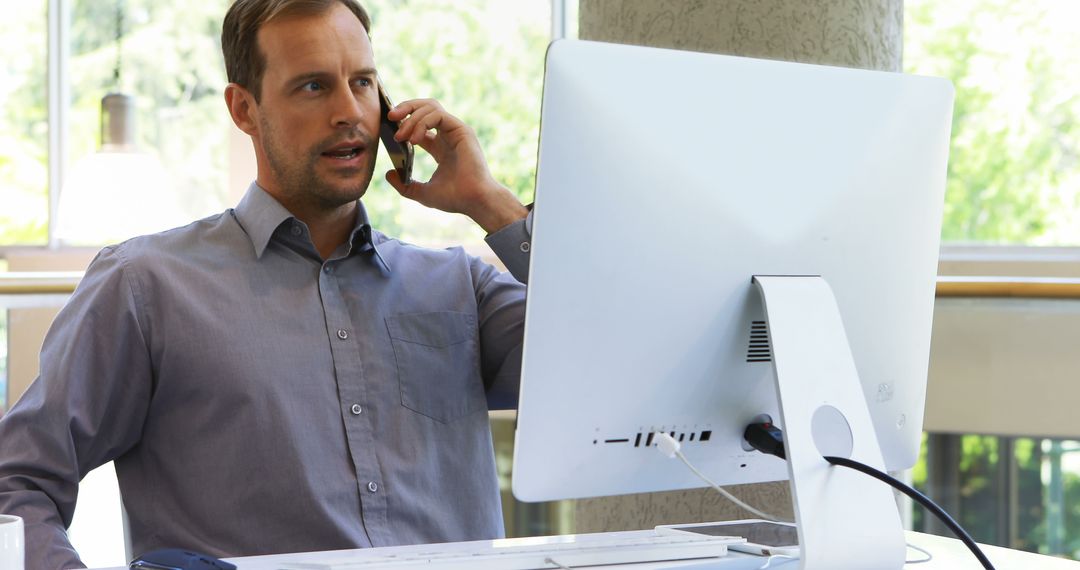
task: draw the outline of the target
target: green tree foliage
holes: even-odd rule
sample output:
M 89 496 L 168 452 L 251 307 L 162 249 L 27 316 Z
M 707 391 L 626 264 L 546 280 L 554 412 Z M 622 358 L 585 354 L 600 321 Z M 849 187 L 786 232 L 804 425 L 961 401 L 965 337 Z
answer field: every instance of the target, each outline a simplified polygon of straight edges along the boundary
M 475 129 L 496 179 L 506 185 L 523 201 L 531 202 L 535 173 L 544 55 L 549 39 L 550 11 L 548 0 L 520 0 L 513 2 L 493 0 L 369 0 L 364 3 L 372 15 L 372 40 L 379 72 L 396 103 L 411 98 L 436 98 L 451 112 Z M 429 243 L 479 241 L 483 234 L 472 222 L 460 216 L 441 215 L 406 202 L 380 178 L 372 186 L 365 200 L 376 227 L 413 240 Z M 434 170 L 434 163 L 420 151 L 416 176 L 424 178 Z M 389 163 L 381 156 L 377 174 L 389 170 Z
M 1080 13 L 1077 3 L 1046 0 L 1023 2 L 1012 0 L 908 0 L 905 4 L 905 65 L 908 72 L 947 77 L 955 83 L 956 99 L 943 231 L 945 241 L 1042 244 L 1080 244 L 1080 229 L 1073 219 L 1080 210 L 1080 55 L 1080 36 L 1075 29 Z
M 1033 552 L 1080 559 L 1080 476 L 1075 459 L 1080 448 L 1078 442 L 968 434 L 958 437 L 958 465 L 932 466 L 935 471 L 955 471 L 959 484 L 955 490 L 936 489 L 943 494 L 954 490 L 959 502 L 950 513 L 977 541 Z M 924 436 L 922 456 L 912 472 L 912 479 L 917 489 L 927 492 L 928 467 L 926 463 L 927 440 Z M 917 508 L 913 514 L 913 529 L 927 531 L 929 515 Z M 1061 474 L 1060 494 L 1056 494 L 1050 473 L 1058 469 Z M 1012 517 L 1007 528 L 1000 525 L 1007 513 Z M 938 444 L 947 445 L 953 443 L 938 440 Z M 1011 442 L 1011 455 L 1006 445 L 1007 441 Z
M 15 3 L 5 7 L 5 15 L 0 20 L 0 37 L 7 48 L 0 55 L 0 244 L 41 244 L 46 241 L 48 206 L 45 190 L 48 178 L 47 156 L 48 140 L 46 70 L 46 3 L 42 0 Z

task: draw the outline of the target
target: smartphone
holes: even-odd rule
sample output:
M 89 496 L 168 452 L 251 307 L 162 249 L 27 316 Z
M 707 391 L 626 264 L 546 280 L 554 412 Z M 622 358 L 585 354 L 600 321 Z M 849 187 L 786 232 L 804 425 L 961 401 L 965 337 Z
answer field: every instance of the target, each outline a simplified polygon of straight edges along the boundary
M 763 556 L 782 555 L 796 557 L 800 555 L 798 543 L 797 529 L 794 524 L 775 522 L 756 519 L 734 521 L 675 525 L 661 525 L 656 527 L 656 531 L 661 534 L 676 533 L 688 533 L 712 536 L 737 536 L 745 538 L 747 542 L 729 545 L 729 549 Z
M 378 91 L 380 99 L 381 109 L 380 138 L 391 160 L 401 179 L 404 183 L 410 183 L 414 153 L 412 144 L 407 141 L 400 142 L 394 139 L 394 135 L 399 127 L 399 123 L 390 120 L 388 114 L 394 105 L 387 94 L 380 78 L 378 84 Z

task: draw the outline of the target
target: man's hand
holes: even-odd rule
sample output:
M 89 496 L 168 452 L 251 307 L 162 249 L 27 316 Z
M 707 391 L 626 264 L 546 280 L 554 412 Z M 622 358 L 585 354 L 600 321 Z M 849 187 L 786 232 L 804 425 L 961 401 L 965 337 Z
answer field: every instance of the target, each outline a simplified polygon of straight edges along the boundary
M 412 181 L 408 184 L 403 184 L 396 170 L 387 171 L 386 179 L 401 195 L 429 207 L 469 216 L 487 232 L 492 233 L 527 215 L 527 210 L 509 190 L 494 180 L 489 170 L 474 131 L 457 118 L 445 111 L 439 103 L 432 99 L 419 99 L 402 102 L 389 112 L 389 119 L 401 122 L 394 139 L 401 141 L 408 141 L 430 153 L 438 165 L 429 182 Z

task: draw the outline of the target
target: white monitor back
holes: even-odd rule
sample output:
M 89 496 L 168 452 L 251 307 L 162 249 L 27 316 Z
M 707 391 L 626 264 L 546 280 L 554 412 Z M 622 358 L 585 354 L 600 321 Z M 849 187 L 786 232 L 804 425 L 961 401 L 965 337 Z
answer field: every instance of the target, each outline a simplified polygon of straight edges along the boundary
M 771 361 L 761 358 L 753 323 L 764 320 L 752 275 L 822 275 L 834 291 L 888 469 L 903 469 L 915 463 L 920 441 L 952 104 L 952 86 L 941 79 L 582 41 L 558 41 L 549 48 L 544 91 L 521 389 L 512 487 L 518 499 L 534 501 L 701 487 L 702 483 L 682 465 L 645 446 L 649 431 L 674 432 L 689 460 L 722 485 L 786 479 L 785 462 L 742 448 L 742 428 L 761 413 L 779 419 Z

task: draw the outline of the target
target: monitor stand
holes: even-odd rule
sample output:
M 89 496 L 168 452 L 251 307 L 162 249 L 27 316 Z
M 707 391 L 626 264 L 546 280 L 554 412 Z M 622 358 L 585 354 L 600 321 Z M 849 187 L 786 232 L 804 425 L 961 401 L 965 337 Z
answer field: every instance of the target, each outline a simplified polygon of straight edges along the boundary
M 801 551 L 802 570 L 834 569 L 902 569 L 905 558 L 905 539 L 894 494 L 888 486 L 864 474 L 828 464 L 823 455 L 844 456 L 883 470 L 884 462 L 835 299 L 828 284 L 820 276 L 755 276 L 753 280 L 761 293 L 771 343 L 779 404 L 795 515 Z

